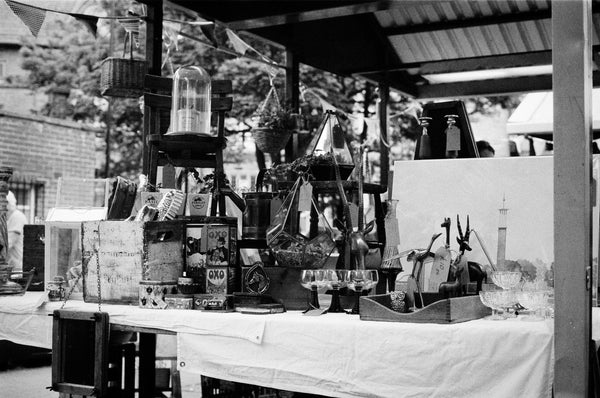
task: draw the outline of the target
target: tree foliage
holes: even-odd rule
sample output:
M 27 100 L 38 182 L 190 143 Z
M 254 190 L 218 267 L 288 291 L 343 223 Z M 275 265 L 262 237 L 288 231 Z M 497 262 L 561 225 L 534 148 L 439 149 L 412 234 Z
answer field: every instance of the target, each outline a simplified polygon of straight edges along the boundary
M 70 17 L 53 15 L 48 19 L 44 30 L 48 34 L 41 39 L 42 45 L 37 42 L 29 41 L 21 48 L 22 68 L 29 71 L 28 82 L 33 88 L 41 88 L 50 93 L 56 90 L 70 92 L 66 106 L 61 107 L 51 101 L 40 111 L 42 115 L 64 118 L 92 125 L 106 131 L 110 130 L 110 160 L 107 177 L 119 175 L 134 177 L 141 169 L 141 137 L 140 130 L 142 117 L 137 99 L 107 99 L 100 96 L 100 66 L 102 61 L 109 56 L 110 42 L 109 22 L 100 20 L 97 39 L 93 37 L 82 24 Z M 114 43 L 123 43 L 124 32 L 116 26 Z M 104 176 L 104 165 L 99 165 L 98 175 Z M 114 48 L 119 51 L 120 44 Z
M 102 60 L 112 55 L 120 55 L 123 48 L 124 31 L 117 23 L 113 31 L 114 52 L 110 54 L 110 21 L 100 19 L 97 38 L 93 37 L 84 26 L 70 17 L 48 19 L 48 35 L 43 46 L 28 43 L 22 48 L 23 68 L 29 71 L 29 82 L 32 87 L 47 89 L 70 89 L 70 96 L 64 110 L 51 105 L 42 110 L 43 115 L 58 116 L 91 124 L 110 132 L 110 158 L 107 176 L 123 175 L 133 178 L 141 171 L 141 127 L 142 115 L 137 101 L 102 97 L 99 91 L 100 67 Z M 270 89 L 269 69 L 267 65 L 242 57 L 237 57 L 180 35 L 176 46 L 163 47 L 163 76 L 170 76 L 178 67 L 191 64 L 203 67 L 215 79 L 230 79 L 233 84 L 234 107 L 228 116 L 238 122 L 226 124 L 236 127 L 228 131 L 230 147 L 236 149 L 226 151 L 226 160 L 239 162 L 245 136 L 240 131 L 250 131 L 251 119 Z M 338 76 L 301 64 L 300 75 L 301 85 L 344 112 L 371 116 L 375 115 L 378 96 L 376 88 L 357 78 Z M 413 114 L 403 113 L 415 105 L 413 101 L 393 95 L 390 102 L 390 112 L 399 114 L 390 122 L 392 145 L 417 136 L 418 124 Z M 310 130 L 315 131 L 322 118 L 321 103 L 317 97 L 308 93 L 302 97 L 301 111 L 308 117 Z M 261 54 L 280 65 L 285 65 L 285 53 L 282 49 L 248 36 L 242 36 L 244 41 Z M 273 80 L 280 97 L 284 101 L 285 71 L 281 68 L 274 68 L 277 73 Z M 210 42 L 199 26 L 181 24 L 186 35 Z M 231 50 L 224 27 L 217 25 L 214 34 L 220 48 Z M 186 14 L 180 11 L 166 9 L 165 18 L 180 20 L 197 20 L 196 16 Z M 126 14 L 126 9 L 119 9 L 106 0 L 104 6 L 109 14 Z M 379 139 L 370 142 L 372 151 L 379 151 Z M 261 57 L 250 49 L 247 54 L 256 58 Z M 104 165 L 100 165 L 99 175 L 103 175 Z M 143 48 L 136 54 L 143 57 Z M 358 133 L 352 139 L 361 139 Z

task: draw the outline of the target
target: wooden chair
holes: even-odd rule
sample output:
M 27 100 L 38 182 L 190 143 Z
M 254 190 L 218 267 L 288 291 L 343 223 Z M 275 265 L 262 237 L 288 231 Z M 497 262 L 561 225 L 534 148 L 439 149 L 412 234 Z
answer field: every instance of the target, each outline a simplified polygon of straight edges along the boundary
M 196 135 L 164 135 L 168 130 L 170 119 L 172 79 L 151 75 L 146 75 L 145 82 L 144 107 L 144 123 L 143 127 L 144 145 L 143 171 L 148 177 L 149 184 L 156 185 L 158 167 L 169 165 L 188 168 L 213 168 L 215 175 L 215 194 L 211 210 L 211 215 L 216 216 L 218 204 L 219 215 L 225 215 L 225 196 L 233 194 L 224 185 L 223 158 L 223 150 L 227 144 L 224 135 L 224 121 L 226 112 L 232 110 L 232 82 L 227 80 L 213 80 L 211 90 L 213 95 L 211 102 L 212 120 L 217 131 L 217 137 L 208 137 Z

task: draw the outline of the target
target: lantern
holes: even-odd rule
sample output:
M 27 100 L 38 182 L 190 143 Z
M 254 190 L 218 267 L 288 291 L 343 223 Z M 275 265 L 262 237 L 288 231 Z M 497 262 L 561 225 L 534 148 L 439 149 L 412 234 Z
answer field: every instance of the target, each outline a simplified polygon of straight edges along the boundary
M 195 66 L 185 66 L 178 69 L 173 77 L 171 119 L 170 134 L 194 134 L 207 136 L 211 136 L 210 122 L 211 118 L 211 80 L 209 74 L 202 68 Z
M 310 169 L 313 176 L 318 180 L 322 179 L 331 180 L 336 178 L 327 177 L 324 175 L 330 175 L 333 164 L 337 163 L 339 167 L 342 181 L 346 179 L 350 176 L 355 166 L 347 137 L 343 127 L 335 111 L 327 110 L 323 120 L 307 149 L 307 155 L 311 155 Z

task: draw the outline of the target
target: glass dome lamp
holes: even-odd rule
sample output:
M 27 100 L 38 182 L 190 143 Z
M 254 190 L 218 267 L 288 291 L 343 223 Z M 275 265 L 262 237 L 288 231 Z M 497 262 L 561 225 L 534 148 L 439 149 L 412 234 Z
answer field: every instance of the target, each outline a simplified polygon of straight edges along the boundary
M 194 134 L 206 136 L 212 136 L 210 127 L 211 113 L 211 79 L 209 75 L 203 68 L 195 66 L 185 66 L 178 69 L 173 76 L 171 123 L 169 134 Z
M 317 179 L 332 179 L 330 178 L 319 178 L 320 171 L 331 173 L 333 163 L 338 163 L 340 169 L 341 179 L 344 180 L 348 178 L 355 166 L 350 148 L 350 144 L 345 131 L 335 111 L 327 110 L 323 120 L 316 133 L 309 145 L 306 153 L 311 157 L 310 166 L 312 174 Z

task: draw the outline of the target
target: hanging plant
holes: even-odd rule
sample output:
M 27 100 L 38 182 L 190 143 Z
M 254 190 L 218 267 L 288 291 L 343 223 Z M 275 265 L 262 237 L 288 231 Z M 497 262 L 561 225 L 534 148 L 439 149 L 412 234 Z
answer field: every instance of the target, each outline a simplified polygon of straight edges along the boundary
M 255 116 L 257 122 L 256 126 L 252 130 L 253 137 L 257 146 L 262 152 L 271 154 L 279 152 L 284 148 L 296 127 L 297 129 L 299 114 L 282 107 L 277 94 L 276 88 L 272 85 L 270 90 L 265 100 L 259 108 Z M 272 101 L 272 106 L 268 103 Z

